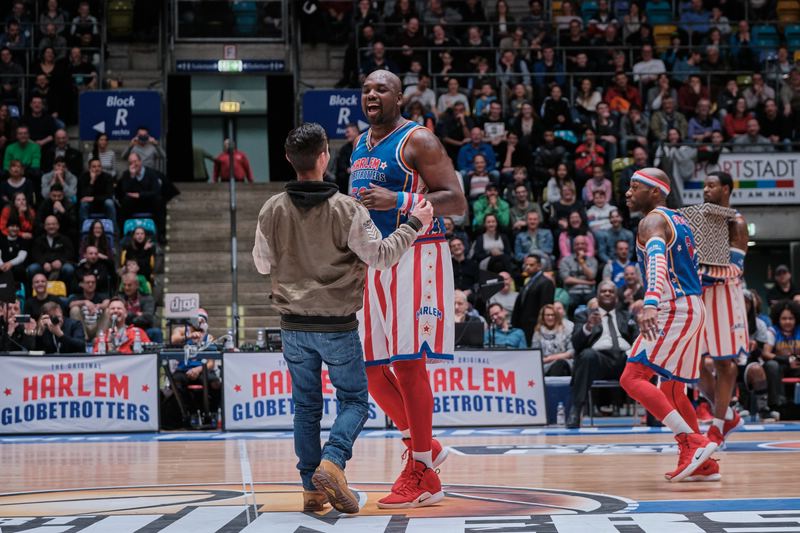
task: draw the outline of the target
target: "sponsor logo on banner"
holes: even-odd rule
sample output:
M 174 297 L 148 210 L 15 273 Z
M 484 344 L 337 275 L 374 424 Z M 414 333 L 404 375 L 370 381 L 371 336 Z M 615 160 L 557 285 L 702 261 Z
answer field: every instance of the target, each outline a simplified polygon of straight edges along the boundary
M 292 381 L 286 361 L 280 353 L 237 353 L 224 355 L 225 428 L 229 430 L 252 429 L 291 429 L 293 424 L 294 404 L 292 397 Z M 323 410 L 322 427 L 327 430 L 331 427 L 339 409 L 339 404 L 326 367 L 323 363 L 321 375 L 323 395 Z M 385 427 L 385 414 L 370 397 L 368 418 L 364 427 Z
M 157 375 L 156 354 L 145 355 L 68 358 L 64 357 L 3 357 L 4 370 L 0 376 L 0 433 L 61 433 L 133 431 L 152 431 L 158 429 L 157 416 Z
M 480 351 L 455 353 L 454 360 L 428 366 L 428 370 L 434 397 L 434 426 L 516 425 L 527 425 L 546 424 L 545 394 L 540 352 L 536 350 L 510 350 L 498 352 Z

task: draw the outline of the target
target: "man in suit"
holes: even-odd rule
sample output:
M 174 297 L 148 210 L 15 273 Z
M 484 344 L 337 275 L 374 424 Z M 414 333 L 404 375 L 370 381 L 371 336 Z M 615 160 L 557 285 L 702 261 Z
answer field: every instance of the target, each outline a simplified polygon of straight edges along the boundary
M 117 186 L 117 196 L 121 206 L 121 223 L 136 213 L 150 213 L 159 227 L 159 234 L 163 234 L 164 229 L 160 215 L 163 210 L 161 195 L 161 185 L 156 171 L 143 165 L 138 152 L 132 152 L 128 157 L 129 168 L 123 175 Z
M 39 321 L 37 334 L 35 343 L 37 350 L 41 350 L 48 354 L 58 353 L 62 354 L 86 352 L 86 343 L 82 323 L 69 318 L 64 318 L 61 306 L 54 302 L 48 302 L 42 308 L 42 313 Z
M 547 304 L 552 304 L 554 300 L 555 286 L 553 282 L 543 274 L 541 258 L 532 254 L 525 257 L 523 264 L 523 274 L 527 277 L 527 281 L 517 297 L 512 314 L 512 325 L 524 331 L 528 345 L 530 345 L 532 337 L 541 307 Z
M 597 379 L 619 379 L 626 365 L 627 353 L 638 334 L 638 328 L 635 321 L 629 312 L 617 309 L 617 289 L 614 283 L 606 279 L 598 285 L 597 304 L 591 302 L 585 314 L 583 312 L 576 314 L 576 321 L 572 341 L 576 354 L 571 385 L 572 404 L 567 421 L 567 427 L 576 428 L 580 426 L 582 412 L 592 383 Z

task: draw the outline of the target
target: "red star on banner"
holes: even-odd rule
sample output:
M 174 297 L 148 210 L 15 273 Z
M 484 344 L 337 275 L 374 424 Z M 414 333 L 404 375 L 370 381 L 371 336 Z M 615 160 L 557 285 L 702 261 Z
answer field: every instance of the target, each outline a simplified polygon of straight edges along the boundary
M 141 388 L 142 392 L 148 392 L 150 390 L 149 385 L 145 384 L 144 386 L 143 384 Z
M 534 380 L 529 380 L 528 383 L 528 387 L 533 388 L 535 384 Z
M 6 396 L 10 396 L 12 394 L 12 390 L 9 388 L 5 388 L 4 393 Z
M 241 392 L 242 388 L 241 386 L 237 384 L 237 385 L 234 386 L 234 390 L 237 392 Z

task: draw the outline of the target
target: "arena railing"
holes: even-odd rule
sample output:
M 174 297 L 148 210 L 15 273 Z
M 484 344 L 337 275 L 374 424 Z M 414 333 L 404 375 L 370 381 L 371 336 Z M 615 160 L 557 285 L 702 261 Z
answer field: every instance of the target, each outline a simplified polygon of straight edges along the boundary
M 286 42 L 288 35 L 288 2 L 280 0 L 252 0 L 245 2 L 231 2 L 227 0 L 177 0 L 173 3 L 173 34 L 176 42 Z

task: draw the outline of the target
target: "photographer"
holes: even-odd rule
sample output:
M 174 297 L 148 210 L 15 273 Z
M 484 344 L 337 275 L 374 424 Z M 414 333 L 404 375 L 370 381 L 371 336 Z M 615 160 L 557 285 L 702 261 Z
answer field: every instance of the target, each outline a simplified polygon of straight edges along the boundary
M 86 353 L 86 343 L 83 328 L 80 322 L 68 318 L 64 318 L 61 306 L 53 301 L 42 305 L 41 312 L 36 331 L 35 345 L 37 350 L 44 351 L 45 354 L 64 353 Z
M 28 316 L 20 315 L 20 304 L 18 300 L 11 303 L 0 303 L 0 319 L 5 318 L 5 325 L 6 329 L 0 335 L 0 351 L 4 352 L 23 351 L 29 351 L 35 349 L 35 342 L 36 322 Z

